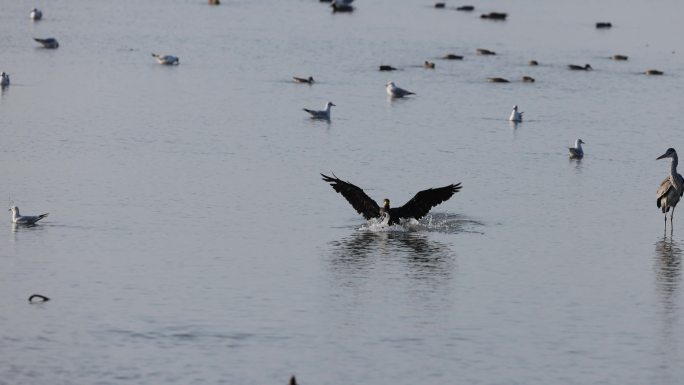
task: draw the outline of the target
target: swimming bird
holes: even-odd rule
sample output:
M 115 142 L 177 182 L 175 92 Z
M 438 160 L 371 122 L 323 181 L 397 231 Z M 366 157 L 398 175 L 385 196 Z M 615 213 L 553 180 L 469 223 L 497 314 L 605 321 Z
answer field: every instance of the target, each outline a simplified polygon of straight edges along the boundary
M 509 83 L 510 81 L 504 78 L 498 77 L 489 77 L 487 78 L 488 82 L 499 83 Z
M 436 2 L 438 3 L 435 3 L 434 7 L 437 8 L 445 8 L 445 3 L 441 2 Z
M 464 6 L 460 6 L 455 9 L 458 11 L 466 11 L 466 12 L 470 11 L 474 11 L 475 7 L 470 5 L 466 5 Z
M 579 139 L 576 139 L 574 147 L 567 148 L 569 149 L 570 155 L 569 155 L 571 159 L 582 159 L 584 154 L 583 149 L 581 145 L 586 143 L 582 141 L 584 140 L 577 138 Z
M 528 60 L 528 65 L 533 66 L 538 66 L 539 64 L 537 60 L 530 60 L 529 62 Z
M 333 177 L 322 174 L 323 180 L 331 185 L 335 191 L 341 194 L 352 205 L 355 210 L 367 220 L 374 218 L 383 218 L 389 214 L 389 225 L 400 223 L 401 219 L 406 219 L 410 218 L 419 219 L 427 214 L 431 208 L 449 199 L 462 188 L 460 183 L 454 184 L 439 188 L 432 188 L 418 192 L 414 197 L 401 207 L 394 208 L 390 208 L 390 199 L 384 199 L 382 208 L 360 188 L 348 182 L 338 179 L 333 173 Z
M 423 65 L 424 68 L 433 69 L 435 68 L 435 62 L 425 61 Z
M 331 108 L 331 106 L 335 106 L 336 105 L 331 102 L 327 102 L 324 110 L 312 110 L 304 108 L 302 109 L 307 112 L 311 115 L 311 119 L 315 119 L 330 120 Z
M 391 81 L 386 84 L 386 90 L 388 95 L 393 98 L 401 98 L 405 96 L 412 95 L 416 93 L 401 88 L 396 86 L 394 82 Z
M 10 83 L 10 78 L 8 74 L 4 72 L 0 72 L 0 87 L 5 87 L 9 85 Z
M 352 12 L 354 8 L 351 4 L 355 0 L 333 0 L 331 4 L 332 9 L 333 7 L 333 12 Z
M 654 69 L 650 69 L 644 72 L 647 75 L 663 75 L 664 73 L 665 72 L 658 70 Z
M 39 294 L 32 294 L 28 299 L 29 303 L 33 302 L 34 299 L 40 300 L 41 302 L 45 302 L 50 300 L 51 299 L 47 297 Z
M 8 211 L 12 211 L 12 217 L 11 219 L 12 223 L 22 225 L 33 225 L 40 220 L 48 216 L 49 213 L 45 213 L 37 216 L 21 216 L 18 206 L 12 206 Z
M 394 71 L 398 69 L 390 65 L 380 65 L 379 67 L 379 71 Z
M 610 59 L 618 61 L 624 61 L 628 60 L 628 56 L 624 55 L 617 54 L 612 56 L 611 55 Z
M 524 76 L 521 78 L 522 82 L 532 83 L 535 82 L 535 79 L 529 76 Z
M 667 217 L 666 213 L 672 207 L 672 212 L 670 217 L 672 230 L 672 221 L 674 210 L 684 191 L 684 178 L 677 172 L 678 158 L 677 154 L 674 148 L 668 148 L 665 153 L 656 159 L 672 158 L 671 165 L 670 175 L 663 180 L 657 190 L 656 197 L 657 207 L 660 208 L 665 215 L 665 227 L 667 223 Z
M 515 122 L 519 123 L 523 121 L 523 116 L 522 116 L 524 112 L 519 112 L 518 110 L 518 106 L 516 105 L 514 105 L 513 109 L 509 117 L 509 121 Z
M 39 9 L 35 8 L 33 8 L 30 12 L 30 19 L 35 20 L 40 20 L 42 17 L 42 13 Z
M 610 22 L 598 22 L 597 21 L 596 26 L 597 29 L 610 28 L 612 27 L 612 23 Z
M 592 70 L 592 66 L 591 68 L 590 64 L 586 64 L 583 66 L 573 64 L 569 64 L 568 67 L 571 70 L 583 70 L 587 71 L 588 70 Z
M 476 51 L 477 54 L 480 55 L 495 55 L 497 54 L 493 51 L 486 49 L 481 48 L 477 48 Z
M 293 81 L 296 83 L 304 83 L 313 84 L 314 82 L 314 81 L 313 77 L 309 76 L 307 80 L 307 78 L 293 77 Z
M 462 55 L 448 54 L 442 57 L 442 58 L 446 60 L 463 60 L 463 56 Z
M 495 12 L 491 12 L 487 14 L 482 14 L 480 17 L 483 19 L 502 20 L 505 20 L 507 16 L 507 14 L 505 13 Z
M 158 63 L 164 65 L 178 65 L 179 63 L 179 58 L 175 56 L 169 55 L 162 55 L 154 53 L 150 54 L 155 58 Z
M 44 38 L 46 39 L 38 38 L 34 38 L 35 41 L 41 43 L 44 48 L 51 49 L 55 49 L 59 47 L 59 45 L 58 41 L 54 38 Z

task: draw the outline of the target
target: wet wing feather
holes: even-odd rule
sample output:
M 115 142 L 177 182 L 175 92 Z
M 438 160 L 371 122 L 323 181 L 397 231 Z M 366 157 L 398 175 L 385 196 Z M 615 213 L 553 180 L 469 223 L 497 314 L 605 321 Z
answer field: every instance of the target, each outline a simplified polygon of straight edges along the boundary
M 389 209 L 392 217 L 405 218 L 412 218 L 419 219 L 427 214 L 430 210 L 430 209 L 452 197 L 457 192 L 461 189 L 461 184 L 458 183 L 439 188 L 433 188 L 419 192 L 409 201 L 401 207 Z
M 334 190 L 344 196 L 346 200 L 350 203 L 359 214 L 363 215 L 365 219 L 377 218 L 380 214 L 380 208 L 375 201 L 368 196 L 362 189 L 348 182 L 343 181 L 333 175 L 332 177 L 322 174 L 321 175 L 324 181 L 330 183 Z

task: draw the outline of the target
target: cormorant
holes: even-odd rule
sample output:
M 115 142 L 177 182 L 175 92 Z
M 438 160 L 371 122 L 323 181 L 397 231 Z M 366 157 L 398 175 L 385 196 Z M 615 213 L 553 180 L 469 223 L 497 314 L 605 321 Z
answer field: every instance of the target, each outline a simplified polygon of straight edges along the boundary
M 401 218 L 410 218 L 419 219 L 427 214 L 431 208 L 449 199 L 462 188 L 460 183 L 438 188 L 432 188 L 418 192 L 414 197 L 401 207 L 391 208 L 389 199 L 384 199 L 382 208 L 360 188 L 348 182 L 342 181 L 333 174 L 333 177 L 321 174 L 324 181 L 330 183 L 334 190 L 343 195 L 353 208 L 367 220 L 374 218 L 381 218 L 389 213 L 389 225 L 400 223 Z

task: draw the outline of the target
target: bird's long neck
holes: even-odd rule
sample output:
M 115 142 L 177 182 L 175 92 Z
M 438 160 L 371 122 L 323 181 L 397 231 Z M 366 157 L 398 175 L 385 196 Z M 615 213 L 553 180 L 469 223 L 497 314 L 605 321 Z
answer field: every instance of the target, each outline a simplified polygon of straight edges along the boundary
M 20 217 L 19 209 L 17 208 L 15 208 L 12 212 L 12 220 L 15 221 L 16 221 L 17 218 Z
M 672 156 L 671 169 L 670 175 L 673 180 L 677 180 L 676 176 L 678 175 L 677 173 L 678 157 L 676 153 L 675 152 Z
M 575 147 L 577 150 L 582 151 L 582 147 L 580 141 L 578 140 L 576 140 Z

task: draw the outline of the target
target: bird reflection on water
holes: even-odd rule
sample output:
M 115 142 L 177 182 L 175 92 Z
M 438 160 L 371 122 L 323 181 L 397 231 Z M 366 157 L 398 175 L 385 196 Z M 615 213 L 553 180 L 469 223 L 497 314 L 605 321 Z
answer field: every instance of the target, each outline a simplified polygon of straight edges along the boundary
M 654 267 L 656 292 L 661 307 L 658 311 L 660 320 L 659 325 L 659 338 L 656 342 L 657 355 L 660 359 L 657 378 L 652 382 L 656 383 L 671 384 L 682 382 L 680 376 L 681 360 L 679 356 L 680 346 L 680 332 L 679 323 L 681 308 L 679 297 L 680 290 L 682 250 L 680 244 L 671 237 L 664 236 L 655 243 Z
M 656 282 L 659 292 L 662 296 L 663 303 L 672 305 L 672 296 L 676 294 L 681 275 L 681 268 L 682 250 L 678 242 L 669 237 L 665 236 L 655 243 L 655 269 Z

